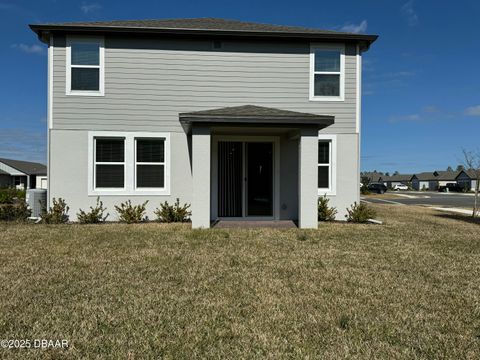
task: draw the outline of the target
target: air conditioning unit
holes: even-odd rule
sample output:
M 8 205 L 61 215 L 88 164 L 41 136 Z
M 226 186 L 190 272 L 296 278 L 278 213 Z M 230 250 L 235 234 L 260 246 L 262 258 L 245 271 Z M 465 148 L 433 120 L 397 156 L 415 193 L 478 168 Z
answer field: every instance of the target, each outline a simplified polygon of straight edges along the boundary
M 31 218 L 39 218 L 41 214 L 42 210 L 46 205 L 47 199 L 47 189 L 28 189 L 26 192 L 26 202 L 28 206 L 32 211 Z

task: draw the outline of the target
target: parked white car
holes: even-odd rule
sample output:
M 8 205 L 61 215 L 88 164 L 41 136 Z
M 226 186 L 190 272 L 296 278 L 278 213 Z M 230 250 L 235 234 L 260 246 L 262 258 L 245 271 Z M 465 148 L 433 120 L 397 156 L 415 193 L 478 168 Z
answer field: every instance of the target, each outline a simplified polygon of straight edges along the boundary
M 397 184 L 392 188 L 396 191 L 404 190 L 408 190 L 408 186 L 404 184 Z

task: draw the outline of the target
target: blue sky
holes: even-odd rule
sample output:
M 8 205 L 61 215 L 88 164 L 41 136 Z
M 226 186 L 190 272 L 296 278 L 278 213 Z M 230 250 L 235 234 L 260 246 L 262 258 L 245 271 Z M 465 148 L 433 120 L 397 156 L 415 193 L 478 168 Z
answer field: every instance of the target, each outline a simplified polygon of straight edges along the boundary
M 0 88 L 0 156 L 44 162 L 46 157 L 46 74 L 47 64 L 46 49 L 28 28 L 26 24 L 48 22 L 181 17 L 219 17 L 278 24 L 295 25 L 380 34 L 380 38 L 364 56 L 363 91 L 362 157 L 362 170 L 413 172 L 456 166 L 461 160 L 461 148 L 472 149 L 480 148 L 480 31 L 478 25 L 480 2 L 476 0 L 445 1 L 423 0 L 304 1 L 257 0 L 175 1 L 115 1 L 111 0 L 77 1 L 44 0 L 40 1 L 0 0 L 1 53 L 0 62 L 2 84 Z

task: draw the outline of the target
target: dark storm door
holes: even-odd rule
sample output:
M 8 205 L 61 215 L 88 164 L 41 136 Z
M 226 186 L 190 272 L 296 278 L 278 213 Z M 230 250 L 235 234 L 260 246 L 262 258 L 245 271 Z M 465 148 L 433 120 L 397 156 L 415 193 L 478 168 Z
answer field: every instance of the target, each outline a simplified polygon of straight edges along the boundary
M 246 142 L 246 175 L 246 216 L 273 216 L 273 142 Z
M 243 142 L 219 141 L 218 144 L 218 217 L 243 217 Z

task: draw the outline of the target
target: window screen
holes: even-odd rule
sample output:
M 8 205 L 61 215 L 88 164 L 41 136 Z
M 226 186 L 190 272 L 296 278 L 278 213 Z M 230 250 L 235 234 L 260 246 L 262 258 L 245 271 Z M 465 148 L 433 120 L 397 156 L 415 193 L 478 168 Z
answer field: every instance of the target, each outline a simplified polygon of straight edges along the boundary
M 123 188 L 125 185 L 125 180 L 124 176 L 125 170 L 125 138 L 95 138 L 95 188 Z
M 136 138 L 136 188 L 161 188 L 165 187 L 165 139 L 161 138 L 148 139 L 142 138 Z

